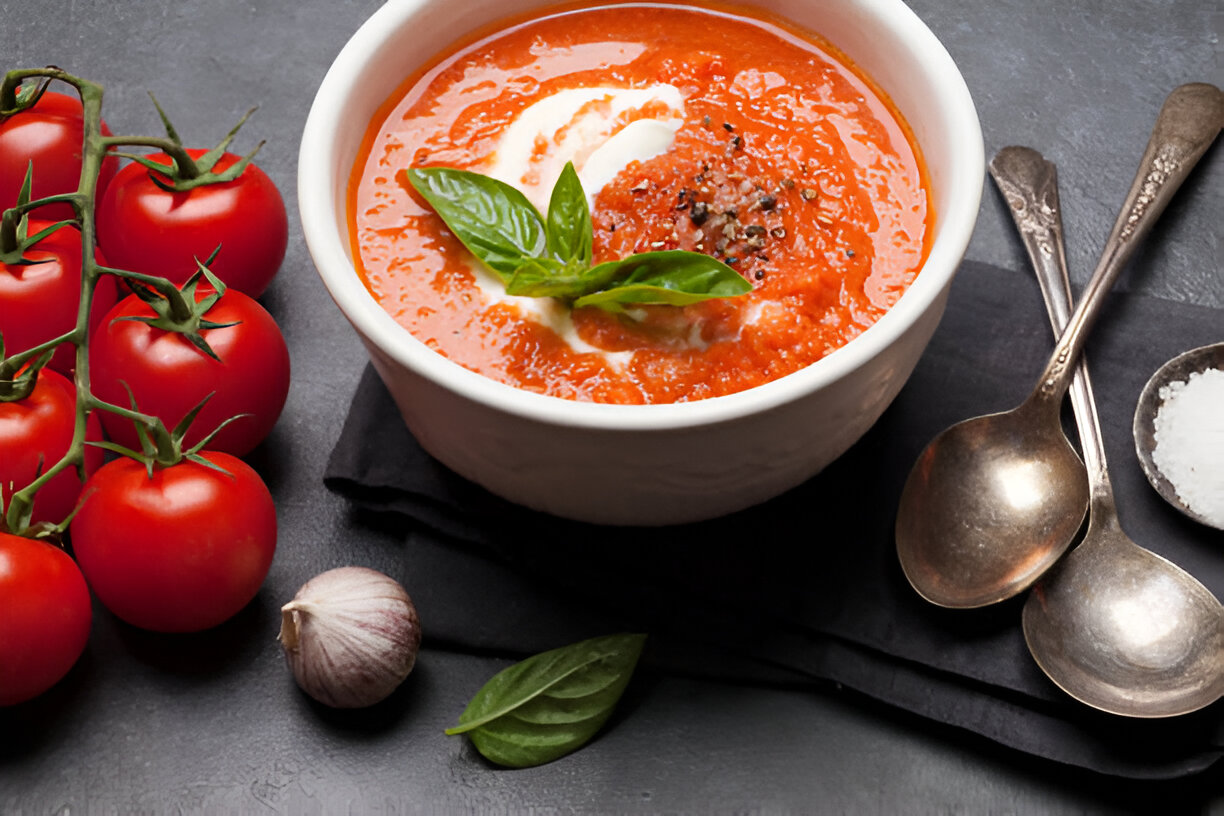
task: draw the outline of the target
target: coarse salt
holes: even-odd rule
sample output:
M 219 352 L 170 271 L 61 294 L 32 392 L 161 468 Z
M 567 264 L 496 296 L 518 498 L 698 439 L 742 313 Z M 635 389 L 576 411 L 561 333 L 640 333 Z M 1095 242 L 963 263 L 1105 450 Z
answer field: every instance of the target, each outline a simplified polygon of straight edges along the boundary
M 1202 372 L 1191 373 L 1185 381 L 1175 381 L 1161 388 L 1159 394 L 1162 402 L 1154 422 L 1155 447 L 1152 458 L 1162 474 L 1174 487 L 1178 496 L 1189 508 L 1214 526 L 1224 528 L 1224 370 L 1208 369 Z

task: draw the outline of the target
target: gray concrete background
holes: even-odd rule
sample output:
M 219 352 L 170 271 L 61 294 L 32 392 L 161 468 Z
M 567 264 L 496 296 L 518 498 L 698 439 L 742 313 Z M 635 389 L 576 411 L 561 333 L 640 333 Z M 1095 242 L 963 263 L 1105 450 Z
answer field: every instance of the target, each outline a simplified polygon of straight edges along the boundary
M 388 564 L 400 555 L 388 541 L 368 532 L 320 480 L 365 359 L 364 352 L 317 279 L 293 217 L 289 254 L 264 303 L 280 322 L 293 354 L 294 378 L 288 406 L 275 433 L 253 458 L 278 498 L 281 546 L 264 590 L 233 626 L 174 645 L 121 626 L 99 609 L 85 658 L 64 683 L 33 705 L 0 712 L 0 813 L 246 813 L 591 812 L 1068 813 L 1133 810 L 1147 806 L 1224 809 L 1219 772 L 1187 785 L 1135 785 L 1099 778 L 1033 760 L 844 694 L 731 686 L 677 677 L 664 677 L 634 707 L 631 728 L 618 728 L 563 762 L 521 772 L 492 772 L 441 731 L 503 659 L 428 647 L 401 703 L 373 718 L 339 716 L 306 702 L 280 664 L 276 610 L 307 576 L 340 563 Z M 1177 83 L 1195 80 L 1221 84 L 1221 6 L 1196 0 L 995 0 L 914 0 L 913 7 L 946 45 L 968 80 L 983 124 L 988 156 L 1005 144 L 1031 144 L 1059 164 L 1072 278 L 1085 282 L 1127 190 L 1162 96 Z M 236 144 L 241 150 L 266 137 L 260 163 L 280 186 L 294 217 L 297 140 L 316 86 L 342 44 L 378 3 L 373 0 L 210 0 L 206 2 L 46 0 L 37 3 L 0 0 L 0 62 L 7 68 L 53 63 L 106 84 L 105 114 L 115 132 L 156 132 L 159 124 L 145 91 L 154 91 L 183 135 L 211 144 L 253 103 L 261 106 Z M 1224 165 L 1217 145 L 1171 208 L 1118 286 L 1169 299 L 1224 307 L 1220 252 Z M 990 185 L 968 257 L 1020 269 L 1025 260 L 1000 199 Z M 412 587 L 428 630 L 427 607 L 442 587 Z

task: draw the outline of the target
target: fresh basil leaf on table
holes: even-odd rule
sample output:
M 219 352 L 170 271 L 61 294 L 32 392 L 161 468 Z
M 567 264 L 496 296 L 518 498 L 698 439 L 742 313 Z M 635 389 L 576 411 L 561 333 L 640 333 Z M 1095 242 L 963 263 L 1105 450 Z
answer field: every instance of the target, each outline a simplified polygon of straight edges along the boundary
M 446 730 L 447 735 L 467 734 L 478 751 L 493 763 L 514 768 L 530 767 L 555 760 L 581 747 L 592 738 L 612 713 L 632 674 L 647 636 L 625 633 L 590 639 L 535 655 L 494 675 L 474 696 L 453 727 Z
M 619 312 L 625 304 L 660 304 L 681 306 L 707 299 L 745 295 L 753 286 L 730 267 L 706 254 L 677 250 L 647 252 L 592 266 L 593 231 L 586 199 L 573 163 L 567 163 L 552 191 L 547 219 L 541 216 L 517 188 L 480 174 L 448 168 L 411 168 L 404 172 L 409 183 L 422 195 L 466 247 L 501 278 L 511 295 L 559 298 L 576 307 L 591 305 Z

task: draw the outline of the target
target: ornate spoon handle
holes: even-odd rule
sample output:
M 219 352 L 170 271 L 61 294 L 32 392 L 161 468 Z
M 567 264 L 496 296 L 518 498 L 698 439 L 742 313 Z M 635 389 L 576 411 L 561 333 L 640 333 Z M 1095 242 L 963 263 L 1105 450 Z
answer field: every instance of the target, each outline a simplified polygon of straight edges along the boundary
M 1055 335 L 1063 331 L 1070 317 L 1072 297 L 1065 256 L 1056 167 L 1035 149 L 1019 146 L 1001 148 L 989 165 L 990 173 L 1006 200 L 1037 277 Z M 1113 502 L 1099 422 L 1086 362 L 1081 355 L 1076 366 L 1070 386 L 1070 397 L 1077 422 L 1093 501 Z
M 1037 395 L 1056 405 L 1069 385 L 1073 363 L 1079 356 L 1089 328 L 1095 319 L 1106 294 L 1127 262 L 1194 166 L 1214 140 L 1224 124 L 1224 92 L 1210 84 L 1194 83 L 1176 87 L 1166 99 L 1155 124 L 1132 186 L 1108 240 L 1100 261 L 1064 331 L 1041 378 Z

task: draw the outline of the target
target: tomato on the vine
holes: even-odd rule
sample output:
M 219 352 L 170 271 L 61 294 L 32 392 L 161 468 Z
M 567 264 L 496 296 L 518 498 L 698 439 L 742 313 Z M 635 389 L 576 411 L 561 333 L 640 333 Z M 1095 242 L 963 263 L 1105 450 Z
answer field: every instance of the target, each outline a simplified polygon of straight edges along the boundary
M 24 264 L 0 262 L 0 329 L 6 354 L 10 356 L 71 331 L 76 325 L 80 301 L 82 258 L 82 237 L 74 225 L 65 225 L 41 240 L 25 252 L 25 257 L 34 263 Z M 104 275 L 98 281 L 91 306 L 90 323 L 92 331 L 115 302 L 117 295 L 116 285 L 112 276 Z M 75 366 L 75 346 L 65 342 L 57 348 L 49 366 L 70 376 Z M 31 219 L 27 230 L 32 237 L 52 222 Z M 107 264 L 100 252 L 94 252 L 98 264 Z
M 89 585 L 102 604 L 119 618 L 135 626 L 161 632 L 191 632 L 211 628 L 229 619 L 254 598 L 270 567 L 276 543 L 277 517 L 270 492 L 256 472 L 242 461 L 225 453 L 204 451 L 200 455 L 225 473 L 187 458 L 171 466 L 154 465 L 151 477 L 144 463 L 124 456 L 107 463 L 87 481 L 81 507 L 69 528 L 75 554 Z
M 29 163 L 33 161 L 32 199 L 78 191 L 82 166 L 83 114 L 80 98 L 73 96 L 49 91 L 44 93 L 32 107 L 0 120 L 0 211 L 15 206 Z M 53 221 L 75 218 L 71 205 L 64 203 L 54 203 L 36 209 L 31 214 L 38 218 Z M 98 195 L 102 194 L 118 171 L 118 159 L 108 156 L 102 163 L 96 189 Z M 103 135 L 111 135 L 104 121 L 101 126 Z
M 135 162 L 123 168 L 98 202 L 97 221 L 99 243 L 112 263 L 127 270 L 164 277 L 180 285 L 196 271 L 196 258 L 206 260 L 220 244 L 221 250 L 209 267 L 224 283 L 255 298 L 262 294 L 278 270 L 286 253 L 289 224 L 283 198 L 270 178 L 252 163 L 233 181 L 206 184 L 183 192 L 165 190 L 154 181 L 151 170 Z M 212 169 L 219 174 L 241 159 L 226 152 Z M 173 160 L 163 152 L 146 157 L 151 161 L 170 166 Z M 206 151 L 191 148 L 187 154 L 196 159 Z
M 0 495 L 7 501 L 12 494 L 33 482 L 38 475 L 63 457 L 71 446 L 76 414 L 76 393 L 74 384 L 57 372 L 44 368 L 38 372 L 33 390 L 22 398 L 10 401 L 0 400 Z M 56 475 L 38 490 L 33 504 L 31 521 L 57 524 L 67 519 L 77 501 L 82 485 L 74 467 Z M 84 456 L 85 472 L 90 475 L 103 464 L 103 451 L 87 445 Z M 102 438 L 101 426 L 96 414 L 91 413 L 86 419 L 86 440 L 96 441 Z
M 81 655 L 88 639 L 92 618 L 90 595 L 79 567 L 62 549 L 46 542 L 0 532 L 0 707 L 27 701 L 44 692 L 65 676 Z
M 231 326 L 201 329 L 199 334 L 220 359 L 211 358 L 184 335 L 126 317 L 154 317 L 154 309 L 132 294 L 112 308 L 92 337 L 90 350 L 91 386 L 96 397 L 129 408 L 133 397 L 139 412 L 158 417 L 171 429 L 207 396 L 212 395 L 188 431 L 183 444 L 189 448 L 230 417 L 239 417 L 224 427 L 209 443 L 207 448 L 244 456 L 268 435 L 284 407 L 290 383 L 290 360 L 287 346 L 275 321 L 259 303 L 241 292 L 229 288 L 204 314 L 206 320 Z M 101 421 L 111 439 L 133 450 L 141 450 L 133 421 L 105 411 Z M 200 286 L 194 295 L 197 303 L 215 294 L 211 288 Z

